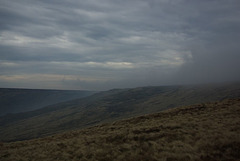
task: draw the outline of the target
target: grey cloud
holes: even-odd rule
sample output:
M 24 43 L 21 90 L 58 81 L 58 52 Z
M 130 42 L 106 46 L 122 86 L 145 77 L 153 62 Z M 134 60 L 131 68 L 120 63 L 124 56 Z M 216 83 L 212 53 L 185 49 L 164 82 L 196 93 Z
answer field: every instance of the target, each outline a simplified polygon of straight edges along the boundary
M 197 83 L 213 81 L 239 80 L 238 73 L 240 68 L 239 61 L 240 21 L 240 3 L 236 0 L 227 1 L 223 0 L 195 0 L 191 1 L 185 0 L 134 0 L 114 1 L 106 0 L 100 1 L 96 0 L 84 1 L 73 0 L 67 1 L 46 1 L 12 0 L 12 1 L 0 1 L 0 86 L 8 86 L 6 80 L 11 80 L 10 86 L 18 86 L 13 83 L 21 79 L 23 87 L 29 84 L 20 75 L 30 76 L 35 74 L 39 78 L 45 75 L 46 78 L 42 86 L 48 88 L 47 79 L 55 81 L 59 88 L 74 88 L 78 86 L 85 89 L 105 89 L 117 87 L 187 83 Z M 63 82 L 61 80 L 64 75 L 72 76 Z M 12 75 L 16 80 L 3 77 Z M 41 86 L 41 82 L 36 83 Z M 107 80 L 103 81 L 104 76 Z

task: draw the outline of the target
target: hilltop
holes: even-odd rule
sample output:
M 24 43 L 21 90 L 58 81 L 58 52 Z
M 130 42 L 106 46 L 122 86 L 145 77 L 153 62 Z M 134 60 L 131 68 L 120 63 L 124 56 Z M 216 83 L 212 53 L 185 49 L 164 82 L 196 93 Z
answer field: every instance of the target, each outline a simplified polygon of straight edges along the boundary
M 85 161 L 89 160 L 120 161 L 139 161 L 143 160 L 154 161 L 170 161 L 181 160 L 188 161 L 192 160 L 199 161 L 234 161 L 239 160 L 240 156 L 239 152 L 240 148 L 240 99 L 232 99 L 219 102 L 205 103 L 189 106 L 176 108 L 157 113 L 141 116 L 105 124 L 99 125 L 81 130 L 71 131 L 64 133 L 43 138 L 9 143 L 0 143 L 0 160 L 4 161 L 13 160 L 33 160 L 37 161 L 44 160 L 52 161 L 59 160 L 59 161 L 70 160 L 76 161 L 80 160 Z
M 93 95 L 79 99 L 45 107 L 31 112 L 9 115 L 0 118 L 0 141 L 12 141 L 23 140 L 47 136 L 61 132 L 89 127 L 100 124 L 128 118 L 157 112 L 172 108 L 179 106 L 188 105 L 205 102 L 222 100 L 228 98 L 240 98 L 240 84 L 229 84 L 227 85 L 216 85 L 194 86 L 170 86 L 148 87 L 143 87 L 128 89 L 116 89 L 97 93 Z

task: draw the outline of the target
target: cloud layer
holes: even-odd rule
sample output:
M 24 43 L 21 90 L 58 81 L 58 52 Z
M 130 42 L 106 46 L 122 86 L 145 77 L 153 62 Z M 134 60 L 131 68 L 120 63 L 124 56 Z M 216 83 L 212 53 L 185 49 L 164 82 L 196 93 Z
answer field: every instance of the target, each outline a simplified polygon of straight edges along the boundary
M 25 0 L 2 0 L 0 6 L 0 87 L 50 88 L 103 90 L 113 88 L 156 85 L 215 82 L 240 80 L 240 55 L 239 51 L 240 33 L 240 2 L 236 0 L 204 0 L 200 1 L 176 0 L 118 0 L 114 1 L 104 0 L 99 1 L 95 0 L 83 1 L 74 0 L 64 1 L 54 0 L 50 1 L 42 0 L 35 1 Z

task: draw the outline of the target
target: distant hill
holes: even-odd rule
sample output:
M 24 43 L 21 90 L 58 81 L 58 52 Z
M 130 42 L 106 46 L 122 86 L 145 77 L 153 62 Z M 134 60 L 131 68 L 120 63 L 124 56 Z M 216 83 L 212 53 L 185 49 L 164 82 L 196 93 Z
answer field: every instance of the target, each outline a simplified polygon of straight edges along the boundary
M 0 140 L 5 141 L 21 140 L 35 138 L 50 135 L 68 130 L 78 129 L 131 117 L 146 114 L 153 113 L 179 106 L 188 105 L 205 102 L 221 100 L 228 98 L 240 98 L 240 84 L 236 84 L 191 86 L 171 86 L 149 87 L 142 87 L 130 89 L 117 89 L 98 93 L 84 98 L 49 106 L 41 109 L 25 113 L 9 115 L 0 118 Z
M 0 143 L 0 161 L 19 160 L 31 160 L 40 161 L 44 160 L 53 161 L 63 161 L 67 160 L 76 161 L 80 160 L 85 161 L 90 160 L 95 161 L 174 161 L 237 161 L 240 157 L 239 151 L 240 147 L 240 99 L 235 99 L 231 100 L 225 100 L 220 102 L 206 103 L 177 108 L 158 113 L 156 113 L 100 125 L 88 128 L 82 130 L 72 131 L 39 139 L 8 143 Z
M 22 89 L 4 88 L 0 88 L 0 116 L 10 113 L 16 113 L 30 111 L 38 109 L 49 105 L 67 101 L 74 99 L 88 96 L 92 94 L 93 92 L 88 91 L 84 91 L 62 90 L 51 90 L 31 89 Z

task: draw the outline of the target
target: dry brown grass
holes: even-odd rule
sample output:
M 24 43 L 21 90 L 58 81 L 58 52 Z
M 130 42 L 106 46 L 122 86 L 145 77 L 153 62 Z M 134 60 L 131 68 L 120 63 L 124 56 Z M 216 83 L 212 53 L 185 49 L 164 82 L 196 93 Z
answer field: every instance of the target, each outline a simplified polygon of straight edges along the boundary
M 173 161 L 177 160 L 182 161 L 194 160 L 197 161 L 201 160 L 208 161 L 218 160 L 227 161 L 235 161 L 240 159 L 240 99 L 234 100 L 227 100 L 219 102 L 195 105 L 173 109 L 163 112 L 129 119 L 101 125 L 78 131 L 73 131 L 44 138 L 8 143 L 0 143 L 0 160 L 3 161 L 17 160 L 22 161 L 28 160 L 35 161 L 41 160 L 52 161 L 67 161 L 71 160 L 76 161 L 80 160 L 85 161 L 89 160 L 110 161 L 114 160 L 119 161 Z

